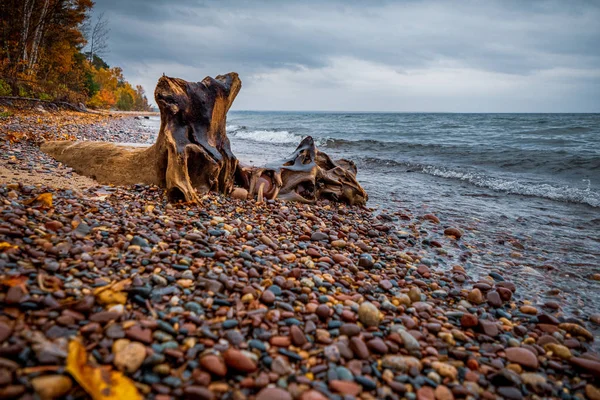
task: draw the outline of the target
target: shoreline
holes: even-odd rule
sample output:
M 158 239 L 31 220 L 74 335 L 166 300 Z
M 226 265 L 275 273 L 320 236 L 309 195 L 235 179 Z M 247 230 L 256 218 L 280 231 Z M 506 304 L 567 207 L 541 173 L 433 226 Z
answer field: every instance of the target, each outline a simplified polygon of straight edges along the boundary
M 0 393 L 32 393 L 36 380 L 48 376 L 49 388 L 76 384 L 62 372 L 69 338 L 79 336 L 98 363 L 125 370 L 140 393 L 192 398 L 213 398 L 232 390 L 240 399 L 258 394 L 258 399 L 283 398 L 320 399 L 337 393 L 369 398 L 394 397 L 451 399 L 468 396 L 520 398 L 533 395 L 557 397 L 566 390 L 568 395 L 598 398 L 598 388 L 592 384 L 600 375 L 600 358 L 594 353 L 590 323 L 560 315 L 560 311 L 532 306 L 507 277 L 495 273 L 478 281 L 471 280 L 458 259 L 447 260 L 455 265 L 449 272 L 434 270 L 431 259 L 450 256 L 443 249 L 469 245 L 452 224 L 433 215 L 373 214 L 372 210 L 327 203 L 311 206 L 273 201 L 259 205 L 212 194 L 205 197 L 201 206 L 166 205 L 161 189 L 143 186 L 111 188 L 98 185 L 78 190 L 51 189 L 6 181 L 2 176 L 0 188 L 3 216 L 0 241 L 7 243 L 0 254 L 1 273 L 0 358 L 12 379 L 8 385 L 0 386 Z M 148 134 L 131 118 L 99 119 L 90 128 L 82 124 L 65 132 L 86 140 L 148 141 Z M 3 145 L 2 168 L 17 169 L 25 164 L 30 174 L 43 170 L 70 180 L 78 175 L 39 152 L 33 144 Z M 443 238 L 425 248 L 419 241 L 429 232 L 437 232 Z M 58 367 L 52 374 L 22 372 L 42 364 Z M 25 203 L 45 192 L 52 192 L 52 208 L 45 208 L 44 201 Z M 39 136 L 58 133 L 47 127 L 40 129 Z M 16 149 L 21 157 L 7 164 Z M 104 286 L 112 295 L 97 293 Z M 27 348 L 34 348 L 24 357 L 19 355 Z

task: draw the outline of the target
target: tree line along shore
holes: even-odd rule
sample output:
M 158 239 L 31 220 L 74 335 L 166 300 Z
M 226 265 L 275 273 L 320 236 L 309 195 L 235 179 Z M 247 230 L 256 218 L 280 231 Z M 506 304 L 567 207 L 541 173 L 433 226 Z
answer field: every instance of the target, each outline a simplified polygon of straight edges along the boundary
M 133 85 L 125 79 L 122 69 L 117 66 L 110 67 L 102 58 L 108 52 L 109 20 L 102 14 L 92 18 L 93 0 L 5 0 L 0 3 L 0 96 L 16 96 L 47 101 L 67 102 L 77 106 L 81 104 L 94 109 L 112 109 L 128 111 L 151 111 L 144 89 L 141 85 Z

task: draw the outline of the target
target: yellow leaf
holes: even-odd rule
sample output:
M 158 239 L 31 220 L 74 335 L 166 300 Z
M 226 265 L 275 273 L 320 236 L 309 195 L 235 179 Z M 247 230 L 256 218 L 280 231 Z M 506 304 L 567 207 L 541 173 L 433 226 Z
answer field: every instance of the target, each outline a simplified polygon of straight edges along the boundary
M 9 243 L 7 242 L 0 242 L 0 251 L 5 251 L 13 248 L 17 248 L 17 246 Z
M 115 292 L 111 290 L 107 290 L 98 294 L 97 299 L 100 303 L 106 305 L 125 304 L 127 300 L 127 294 L 120 292 Z
M 30 204 L 35 203 L 45 208 L 51 208 L 53 203 L 52 200 L 52 193 L 43 193 L 32 199 L 30 199 L 24 202 L 25 206 Z
M 131 279 L 126 279 L 121 281 L 112 283 L 106 286 L 101 287 L 94 289 L 94 294 L 99 302 L 100 303 L 109 306 L 117 304 L 125 304 L 127 300 L 127 293 L 121 292 L 126 289 L 131 283 Z
M 133 381 L 128 378 L 121 373 L 113 370 L 110 366 L 98 366 L 93 364 L 88 361 L 88 356 L 84 347 L 78 340 L 72 340 L 69 344 L 66 369 L 86 392 L 91 396 L 93 400 L 115 400 L 119 399 L 136 400 L 141 400 L 142 397 L 135 386 Z

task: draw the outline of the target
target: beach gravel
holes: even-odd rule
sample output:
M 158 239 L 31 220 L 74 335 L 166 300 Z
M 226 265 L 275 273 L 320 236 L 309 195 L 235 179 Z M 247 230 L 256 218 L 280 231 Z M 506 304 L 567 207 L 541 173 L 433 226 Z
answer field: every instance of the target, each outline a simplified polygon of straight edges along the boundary
M 286 399 L 361 398 L 365 399 L 542 398 L 598 398 L 600 359 L 593 350 L 594 338 L 589 323 L 535 303 L 510 282 L 510 274 L 471 278 L 462 261 L 444 250 L 469 245 L 473 232 L 457 228 L 444 228 L 437 217 L 390 213 L 326 202 L 309 205 L 272 200 L 261 203 L 209 194 L 198 205 L 168 204 L 161 188 L 147 186 L 109 187 L 96 184 L 78 189 L 7 179 L 0 186 L 0 398 L 84 398 L 88 395 L 66 363 L 72 356 L 74 340 L 82 344 L 89 364 L 124 376 L 143 397 L 159 399 Z M 5 143 L 2 148 L 2 165 L 9 169 L 41 170 L 51 178 L 65 172 L 64 167 L 41 155 L 33 142 Z M 422 243 L 424 236 L 435 237 L 440 247 Z M 19 164 L 7 164 L 17 154 Z M 118 140 L 131 141 L 124 133 Z

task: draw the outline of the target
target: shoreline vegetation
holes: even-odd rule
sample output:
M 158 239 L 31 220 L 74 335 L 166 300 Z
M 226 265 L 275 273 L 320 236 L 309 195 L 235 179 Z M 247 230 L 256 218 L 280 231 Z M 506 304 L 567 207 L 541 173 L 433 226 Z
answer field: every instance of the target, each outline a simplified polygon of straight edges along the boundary
M 101 14 L 93 20 L 92 11 L 94 4 L 92 0 L 7 0 L 0 3 L 0 96 L 12 96 L 24 98 L 33 98 L 43 101 L 71 103 L 75 108 L 84 109 L 88 107 L 95 110 L 151 111 L 144 89 L 141 85 L 134 86 L 126 80 L 120 67 L 108 65 L 102 57 L 109 52 L 108 43 L 110 29 L 108 20 Z
M 323 201 L 313 206 L 273 199 L 260 204 L 210 193 L 197 205 L 169 204 L 161 188 L 142 185 L 123 187 L 104 186 L 79 175 L 40 151 L 39 143 L 49 140 L 92 140 L 135 143 L 151 143 L 155 133 L 141 127 L 134 115 L 120 113 L 100 114 L 59 111 L 22 110 L 5 107 L 0 118 L 0 398 L 52 398 L 261 399 L 387 398 L 391 399 L 524 398 L 599 399 L 600 360 L 592 332 L 600 322 L 600 315 L 587 316 L 584 320 L 563 315 L 557 303 L 534 304 L 522 290 L 496 271 L 476 281 L 462 265 L 468 259 L 471 233 L 431 214 L 415 214 L 405 210 L 375 210 Z M 449 270 L 435 269 L 435 259 L 448 258 Z M 463 255 L 450 260 L 450 248 L 460 248 Z M 440 240 L 426 239 L 437 232 Z

